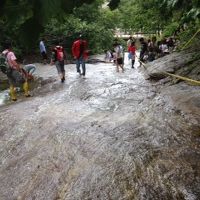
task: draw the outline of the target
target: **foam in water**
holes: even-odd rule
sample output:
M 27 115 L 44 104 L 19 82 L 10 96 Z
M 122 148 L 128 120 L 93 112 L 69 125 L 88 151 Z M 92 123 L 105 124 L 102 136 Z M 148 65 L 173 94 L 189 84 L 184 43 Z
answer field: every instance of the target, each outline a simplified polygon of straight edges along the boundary
M 5 104 L 6 101 L 9 100 L 9 90 L 5 90 L 1 92 L 0 93 L 0 106 Z

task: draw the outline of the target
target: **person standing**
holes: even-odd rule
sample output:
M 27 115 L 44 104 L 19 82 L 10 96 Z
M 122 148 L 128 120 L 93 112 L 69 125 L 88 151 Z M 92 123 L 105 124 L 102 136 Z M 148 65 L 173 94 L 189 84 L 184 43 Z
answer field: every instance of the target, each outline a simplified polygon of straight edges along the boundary
M 134 68 L 135 58 L 136 47 L 135 46 L 135 42 L 132 42 L 128 49 L 129 55 L 130 58 L 132 62 L 131 63 L 132 68 Z
M 140 52 L 140 61 L 143 62 L 146 60 L 144 59 L 146 54 L 147 54 L 148 50 L 148 45 L 146 41 L 145 42 L 144 38 L 140 38 L 141 49 Z
M 22 84 L 23 84 L 23 88 L 25 95 L 25 97 L 30 97 L 28 79 L 27 74 L 26 74 L 17 62 L 17 59 L 13 51 L 12 50 L 11 44 L 8 44 L 6 48 L 6 49 L 1 53 L 5 55 L 7 62 L 8 68 L 9 68 L 6 74 L 8 78 L 10 87 L 10 95 L 12 100 L 15 101 L 17 100 L 16 93 L 16 89 L 15 89 L 17 85 Z
M 83 39 L 82 35 L 79 35 L 79 36 L 76 41 L 75 40 L 72 46 L 72 54 L 74 58 L 75 60 L 76 58 L 76 65 L 77 73 L 78 73 L 84 77 L 85 77 L 86 72 L 86 68 L 85 63 L 88 57 L 87 45 L 87 41 Z M 80 69 L 80 65 L 82 65 L 82 72 Z
M 47 62 L 47 55 L 46 48 L 44 43 L 44 39 L 42 38 L 39 44 L 40 51 L 43 61 L 44 64 L 48 63 Z
M 116 67 L 117 67 L 116 71 L 119 72 L 120 67 L 122 70 L 122 72 L 124 72 L 124 68 L 123 55 L 123 49 L 122 45 L 118 44 L 120 43 L 115 43 L 114 48 L 116 55 Z
M 131 35 L 127 41 L 127 45 L 128 55 L 128 60 L 131 60 L 131 55 L 129 51 L 129 47 L 130 47 L 133 41 L 133 39 Z
M 51 63 L 49 64 L 53 65 L 55 63 L 57 70 L 58 73 L 60 77 L 62 84 L 65 80 L 65 73 L 64 64 L 64 60 L 66 56 L 64 50 L 64 48 L 60 45 L 55 46 L 52 50 L 52 54 Z

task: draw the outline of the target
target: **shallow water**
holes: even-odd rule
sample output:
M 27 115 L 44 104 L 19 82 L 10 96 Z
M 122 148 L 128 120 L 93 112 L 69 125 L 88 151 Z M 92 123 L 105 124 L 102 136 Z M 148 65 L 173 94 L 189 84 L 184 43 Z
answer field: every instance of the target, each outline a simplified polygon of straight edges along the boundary
M 200 147 L 199 143 L 200 131 L 198 121 L 200 116 L 178 110 L 170 100 L 169 95 L 165 96 L 166 86 L 149 82 L 145 80 L 136 62 L 136 69 L 132 69 L 126 61 L 124 73 L 117 73 L 114 64 L 108 63 L 88 64 L 86 80 L 76 74 L 74 65 L 66 66 L 67 81 L 62 85 L 59 81 L 53 82 L 49 81 L 34 92 L 34 97 L 18 103 L 1 107 L 0 116 L 0 199 L 4 200 L 23 199 L 41 199 L 54 200 L 58 199 L 73 200 L 105 200 L 109 199 L 118 200 L 144 200 L 177 199 L 198 200 L 200 196 Z M 49 74 L 56 74 L 55 68 L 51 67 Z M 183 84 L 182 89 L 186 90 Z

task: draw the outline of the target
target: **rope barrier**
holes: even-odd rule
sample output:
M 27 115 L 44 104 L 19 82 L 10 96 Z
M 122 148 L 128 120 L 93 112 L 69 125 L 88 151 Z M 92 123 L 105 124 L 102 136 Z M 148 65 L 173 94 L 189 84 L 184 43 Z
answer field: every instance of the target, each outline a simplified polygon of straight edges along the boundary
M 189 82 L 193 85 L 200 86 L 200 81 L 195 80 L 185 77 L 178 75 L 173 74 L 166 72 L 160 72 L 165 75 L 174 77 L 175 78 Z
M 200 31 L 200 29 L 197 30 L 197 31 L 192 37 L 183 47 L 181 50 L 184 50 L 188 45 L 196 36 Z
M 178 75 L 172 74 L 167 72 L 161 71 L 159 72 L 165 75 L 169 76 L 182 80 L 189 82 L 193 85 L 198 86 L 200 86 L 200 81 L 191 79 L 189 78 Z M 139 62 L 143 65 L 146 70 L 147 68 L 147 66 L 146 68 L 145 63 L 141 62 L 138 57 L 139 56 L 135 55 L 138 59 Z

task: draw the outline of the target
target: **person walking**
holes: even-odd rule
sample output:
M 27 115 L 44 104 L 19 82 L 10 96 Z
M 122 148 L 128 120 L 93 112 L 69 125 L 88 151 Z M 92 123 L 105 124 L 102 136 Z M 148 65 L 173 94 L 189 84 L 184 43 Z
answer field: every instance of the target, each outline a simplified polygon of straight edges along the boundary
M 75 60 L 76 58 L 76 67 L 77 73 L 78 73 L 84 77 L 85 77 L 86 73 L 86 67 L 85 63 L 88 57 L 87 45 L 87 41 L 83 39 L 82 35 L 79 35 L 79 36 L 76 41 L 75 40 L 72 46 L 72 54 L 74 58 Z M 80 69 L 80 65 L 82 65 L 82 72 Z
M 64 50 L 64 48 L 60 45 L 56 45 L 52 50 L 52 52 L 51 63 L 49 64 L 53 65 L 54 63 L 57 69 L 57 71 L 62 83 L 64 83 L 65 79 L 65 73 L 64 64 L 64 60 L 66 57 Z
M 132 68 L 134 68 L 135 58 L 136 47 L 135 46 L 135 42 L 132 42 L 128 49 L 130 60 L 131 58 L 131 64 Z
M 116 55 L 116 71 L 119 72 L 120 67 L 122 70 L 122 72 L 124 72 L 124 68 L 123 55 L 123 49 L 122 45 L 118 44 L 120 43 L 116 43 L 114 44 L 114 48 Z
M 131 55 L 129 51 L 129 47 L 130 47 L 133 41 L 133 39 L 131 35 L 127 41 L 127 46 L 128 56 L 128 60 L 131 60 Z
M 5 56 L 7 63 L 7 69 L 6 74 L 8 78 L 10 87 L 10 95 L 12 100 L 15 101 L 17 100 L 16 93 L 16 86 L 21 85 L 22 83 L 25 96 L 26 97 L 30 97 L 29 87 L 27 74 L 24 71 L 17 62 L 17 59 L 13 51 L 12 52 L 12 48 L 11 44 L 7 44 L 6 46 L 7 46 L 5 50 L 1 53 Z
M 46 48 L 44 42 L 45 41 L 44 38 L 42 38 L 39 44 L 40 51 L 43 61 L 44 64 L 48 63 L 47 62 L 47 53 Z
M 140 52 L 140 61 L 143 62 L 145 61 L 145 56 L 148 52 L 148 45 L 146 41 L 145 42 L 144 38 L 140 38 L 141 49 Z M 140 64 L 141 66 L 141 63 Z

